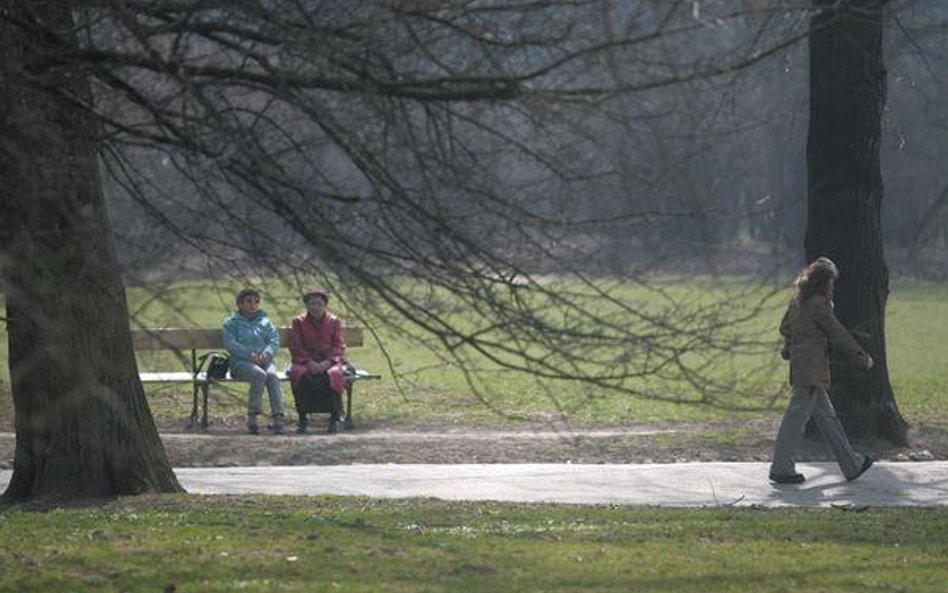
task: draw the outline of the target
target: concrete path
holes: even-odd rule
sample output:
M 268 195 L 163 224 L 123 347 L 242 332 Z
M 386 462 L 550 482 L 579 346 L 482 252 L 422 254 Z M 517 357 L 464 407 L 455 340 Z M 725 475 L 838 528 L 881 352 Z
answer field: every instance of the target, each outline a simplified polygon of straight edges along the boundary
M 741 505 L 792 506 L 869 505 L 873 506 L 948 505 L 948 462 L 900 463 L 880 462 L 856 482 L 846 482 L 832 463 L 799 464 L 797 468 L 809 477 L 801 486 L 776 486 L 767 481 L 767 463 L 696 463 L 624 465 L 522 464 L 300 466 L 221 468 L 182 468 L 175 471 L 188 492 L 214 494 L 237 493 L 358 495 L 383 498 L 428 497 L 456 500 L 496 500 L 500 501 L 673 506 L 698 506 Z
M 690 507 L 730 505 L 795 506 L 865 505 L 876 506 L 915 506 L 948 505 L 948 461 L 934 462 L 896 463 L 879 462 L 857 481 L 847 483 L 834 463 L 800 463 L 797 468 L 808 477 L 804 485 L 776 486 L 767 481 L 768 463 L 696 463 L 619 465 L 539 464 L 371 465 L 213 468 L 192 468 L 175 470 L 183 486 L 193 493 L 248 493 L 356 495 L 387 498 L 426 497 L 455 500 L 483 500 L 560 503 L 644 505 Z
M 921 506 L 948 505 L 948 461 L 926 462 L 879 462 L 857 481 L 845 482 L 834 463 L 800 463 L 797 468 L 808 477 L 803 485 L 781 486 L 770 484 L 767 479 L 768 463 L 740 462 L 656 464 L 476 464 L 442 465 L 424 464 L 394 465 L 274 466 L 214 468 L 180 468 L 175 470 L 183 486 L 191 493 L 226 494 L 355 495 L 382 498 L 427 497 L 455 500 L 482 500 L 557 503 L 643 505 L 683 507 L 736 506 L 760 505 L 765 506 Z M 0 489 L 9 481 L 10 470 L 0 471 Z

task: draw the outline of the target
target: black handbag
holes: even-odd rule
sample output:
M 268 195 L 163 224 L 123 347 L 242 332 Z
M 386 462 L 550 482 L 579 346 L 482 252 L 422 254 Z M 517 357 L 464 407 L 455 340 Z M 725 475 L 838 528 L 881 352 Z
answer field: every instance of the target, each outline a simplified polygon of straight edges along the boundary
M 220 380 L 226 378 L 229 368 L 229 354 L 222 352 L 210 352 L 201 356 L 198 360 L 197 372 L 205 371 L 207 380 Z

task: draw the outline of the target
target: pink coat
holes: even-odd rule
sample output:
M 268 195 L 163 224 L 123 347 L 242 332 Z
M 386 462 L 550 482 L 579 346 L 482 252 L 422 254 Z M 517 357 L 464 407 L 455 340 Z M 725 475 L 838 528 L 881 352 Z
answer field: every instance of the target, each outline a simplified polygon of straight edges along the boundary
M 293 319 L 289 340 L 289 349 L 292 357 L 288 375 L 295 388 L 302 376 L 308 372 L 308 362 L 320 362 L 328 360 L 340 363 L 344 360 L 346 348 L 342 332 L 342 322 L 337 316 L 327 312 L 321 320 L 314 320 L 307 312 Z M 341 365 L 336 363 L 329 371 L 330 385 L 335 391 L 341 391 L 344 387 Z

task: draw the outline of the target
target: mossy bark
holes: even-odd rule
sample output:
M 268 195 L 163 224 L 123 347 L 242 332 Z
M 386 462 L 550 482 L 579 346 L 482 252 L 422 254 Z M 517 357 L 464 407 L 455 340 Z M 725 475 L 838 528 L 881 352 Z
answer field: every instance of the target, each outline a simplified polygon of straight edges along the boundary
M 79 65 L 70 63 L 70 49 L 76 46 L 75 24 L 67 2 L 0 2 L 0 58 L 4 85 L 0 89 L 0 112 L 5 139 L 0 148 L 0 176 L 3 180 L 2 268 L 6 302 L 10 372 L 15 414 L 16 446 L 13 475 L 4 497 L 11 500 L 96 497 L 181 490 L 164 452 L 140 382 L 130 336 L 124 288 L 118 272 L 102 189 L 97 152 L 99 130 L 91 110 L 90 82 Z

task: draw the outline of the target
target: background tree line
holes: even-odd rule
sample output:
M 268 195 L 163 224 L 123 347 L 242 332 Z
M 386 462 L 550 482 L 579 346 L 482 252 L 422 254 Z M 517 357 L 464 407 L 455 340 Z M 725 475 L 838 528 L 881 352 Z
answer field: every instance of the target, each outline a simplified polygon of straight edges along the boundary
M 602 98 L 579 105 L 561 100 L 532 100 L 530 117 L 557 141 L 556 183 L 544 178 L 543 160 L 494 151 L 497 142 L 472 134 L 464 138 L 479 158 L 452 164 L 450 155 L 436 164 L 458 170 L 464 168 L 493 183 L 492 192 L 545 203 L 549 212 L 564 212 L 555 195 L 570 195 L 565 215 L 543 222 L 557 231 L 548 239 L 557 256 L 583 262 L 600 273 L 621 274 L 633 270 L 764 273 L 776 266 L 792 267 L 798 261 L 805 217 L 806 178 L 807 54 L 799 42 L 763 62 L 714 78 L 704 76 L 635 93 L 635 100 Z M 948 115 L 944 90 L 946 9 L 935 2 L 895 3 L 885 35 L 890 82 L 885 115 L 882 158 L 889 199 L 883 205 L 883 228 L 894 273 L 941 279 L 948 242 L 948 181 L 942 178 L 946 156 L 940 146 Z M 220 241 L 222 230 L 212 228 L 223 217 L 194 198 L 193 171 L 181 172 L 174 154 L 152 149 L 123 154 L 153 186 L 145 208 L 118 184 L 109 185 L 108 196 L 123 265 L 134 270 L 168 267 L 169 253 L 176 253 L 203 274 L 205 248 L 195 249 L 164 225 L 154 225 L 146 210 L 156 209 L 185 234 L 197 229 Z M 682 12 L 708 32 L 700 47 L 731 51 L 738 41 L 758 34 L 762 47 L 783 42 L 802 32 L 805 10 L 770 13 L 750 8 L 725 22 L 704 16 L 699 8 Z M 370 183 L 356 165 L 325 137 L 305 147 L 319 172 L 300 172 L 304 185 L 341 184 L 354 193 Z M 695 39 L 670 35 L 648 49 L 657 62 L 695 49 Z M 641 2 L 628 17 L 642 27 L 661 16 L 660 3 Z M 439 203 L 463 210 L 470 197 L 453 187 L 440 188 Z M 399 113 L 385 112 L 379 117 L 389 136 L 371 139 L 376 146 L 394 143 Z M 260 246 L 260 229 L 229 228 L 225 231 L 241 245 Z M 618 78 L 637 65 L 609 56 L 601 66 Z M 238 213 L 253 209 L 237 195 L 222 196 Z M 499 226 L 485 213 L 468 211 L 490 228 Z M 274 218 L 264 234 L 279 233 L 281 222 Z M 501 233 L 489 232 L 481 240 L 508 241 Z M 341 125 L 357 127 L 363 123 L 355 113 Z M 565 12 L 551 13 L 551 20 L 575 19 Z M 611 3 L 589 3 L 586 10 L 601 9 Z M 622 2 L 609 9 L 631 11 Z M 445 127 L 441 136 L 459 130 Z M 512 21 L 511 29 L 528 25 Z M 437 135 L 423 141 L 441 142 Z

